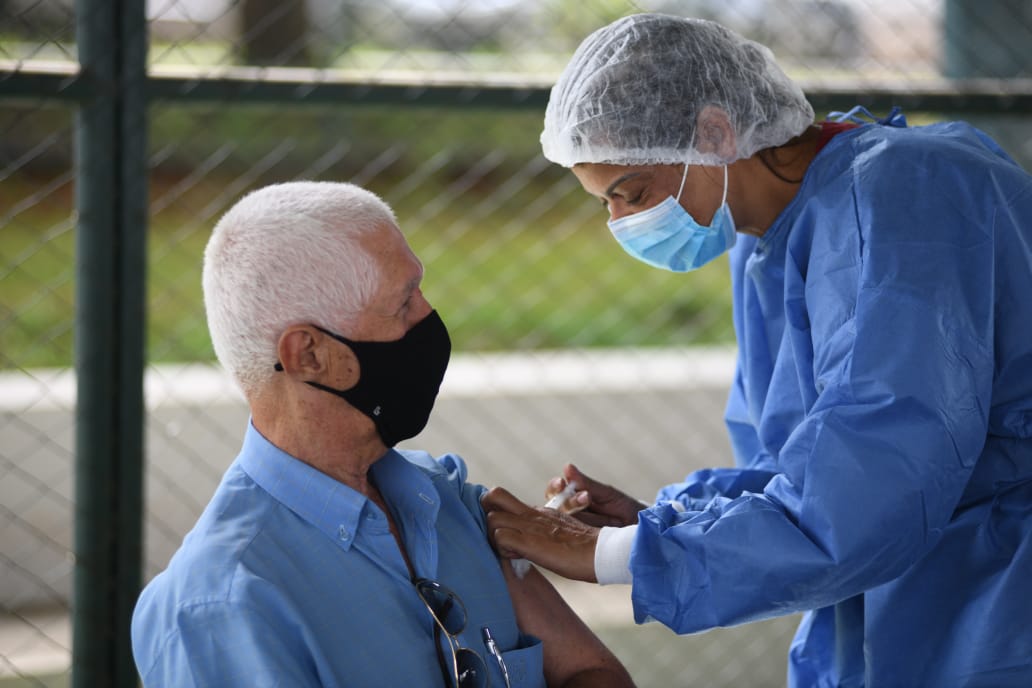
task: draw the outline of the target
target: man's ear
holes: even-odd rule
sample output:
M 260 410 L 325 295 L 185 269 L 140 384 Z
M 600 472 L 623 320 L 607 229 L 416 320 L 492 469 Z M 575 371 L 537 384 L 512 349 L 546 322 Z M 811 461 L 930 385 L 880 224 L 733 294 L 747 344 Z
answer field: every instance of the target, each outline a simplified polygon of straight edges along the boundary
M 722 109 L 712 105 L 708 105 L 703 108 L 698 117 L 696 132 L 696 147 L 702 153 L 710 153 L 715 154 L 724 161 L 730 162 L 737 159 L 737 143 L 734 129 L 726 112 Z
M 288 374 L 295 374 L 306 380 L 319 382 L 341 389 L 349 389 L 357 383 L 359 375 L 358 360 L 351 349 L 310 325 L 295 325 L 287 328 L 278 340 L 277 351 L 281 365 Z
M 317 338 L 318 332 L 310 326 L 304 325 L 295 325 L 287 328 L 280 337 L 277 344 L 277 350 L 278 360 L 284 371 L 290 374 L 299 374 L 310 379 L 324 367 L 324 362 L 320 360 L 322 354 L 318 351 Z

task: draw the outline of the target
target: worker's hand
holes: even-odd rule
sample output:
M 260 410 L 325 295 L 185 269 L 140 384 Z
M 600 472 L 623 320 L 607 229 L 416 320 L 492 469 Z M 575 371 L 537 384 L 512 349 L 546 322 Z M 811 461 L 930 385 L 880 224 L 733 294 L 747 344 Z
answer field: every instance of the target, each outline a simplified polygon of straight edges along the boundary
M 619 527 L 636 524 L 638 512 L 648 506 L 608 485 L 600 483 L 585 475 L 572 464 L 567 464 L 563 470 L 563 475 L 551 479 L 546 488 L 546 501 L 560 492 L 570 481 L 576 484 L 577 492 L 562 505 L 559 510 L 567 514 L 576 514 L 577 519 L 589 525 L 597 527 L 608 526 Z
M 509 559 L 525 558 L 566 578 L 588 582 L 597 582 L 594 567 L 595 548 L 599 530 L 554 509 L 530 507 L 502 488 L 496 487 L 487 492 L 481 499 L 487 518 L 489 538 L 501 557 Z

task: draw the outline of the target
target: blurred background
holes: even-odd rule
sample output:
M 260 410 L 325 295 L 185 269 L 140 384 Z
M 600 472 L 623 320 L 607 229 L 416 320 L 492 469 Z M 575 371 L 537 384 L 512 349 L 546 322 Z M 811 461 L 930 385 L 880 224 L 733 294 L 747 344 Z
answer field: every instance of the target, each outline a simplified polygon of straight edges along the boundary
M 0 0 L 0 687 L 126 684 L 85 678 L 120 674 L 88 665 L 101 651 L 124 663 L 128 647 L 94 612 L 110 608 L 122 620 L 140 585 L 164 567 L 236 453 L 248 417 L 242 399 L 214 362 L 203 313 L 199 278 L 203 248 L 215 220 L 250 188 L 295 179 L 349 180 L 375 191 L 396 209 L 402 229 L 426 265 L 425 292 L 451 329 L 455 353 L 433 418 L 423 434 L 402 445 L 464 455 L 476 482 L 505 485 L 527 501 L 540 502 L 545 482 L 569 461 L 645 500 L 695 468 L 731 464 L 721 416 L 735 357 L 726 261 L 684 276 L 656 271 L 626 257 L 608 235 L 605 212 L 568 173 L 541 158 L 538 139 L 549 87 L 583 36 L 621 16 L 647 10 L 715 19 L 772 48 L 785 70 L 804 86 L 819 117 L 863 103 L 878 115 L 903 105 L 911 124 L 965 118 L 991 133 L 1027 170 L 1032 162 L 1032 2 L 1021 0 L 675 0 L 650 2 L 615 0 L 152 0 Z M 796 616 L 680 638 L 659 625 L 633 626 L 628 589 L 556 582 L 589 624 L 610 644 L 641 686 L 779 686 L 785 684 L 785 659 Z M 127 547 L 129 561 L 98 577 L 87 554 L 96 539 Z M 94 412 L 119 407 L 120 423 L 98 424 Z M 116 327 L 98 314 L 110 303 L 120 309 Z M 77 651 L 73 644 L 96 643 L 96 652 Z

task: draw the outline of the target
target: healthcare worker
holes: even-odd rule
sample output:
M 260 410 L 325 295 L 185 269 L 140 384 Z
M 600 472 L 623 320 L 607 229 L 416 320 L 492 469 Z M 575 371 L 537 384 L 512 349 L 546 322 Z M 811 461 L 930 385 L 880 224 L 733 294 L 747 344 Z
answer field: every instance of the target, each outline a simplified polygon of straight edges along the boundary
M 661 490 L 650 507 L 569 467 L 547 487 L 551 496 L 569 480 L 582 488 L 558 510 L 529 507 L 498 487 L 484 498 L 495 545 L 505 557 L 525 557 L 570 579 L 630 584 L 635 621 L 658 620 L 680 634 L 805 611 L 789 655 L 790 686 L 1032 686 L 1032 179 L 984 134 L 960 121 L 908 128 L 899 112 L 879 122 L 817 122 L 802 92 L 776 65 L 770 51 L 714 23 L 645 13 L 620 19 L 586 38 L 552 90 L 541 139 L 546 157 L 572 170 L 586 191 L 608 207 L 612 235 L 630 255 L 658 268 L 681 272 L 699 268 L 729 249 L 739 361 L 725 414 L 737 467 L 703 470 Z

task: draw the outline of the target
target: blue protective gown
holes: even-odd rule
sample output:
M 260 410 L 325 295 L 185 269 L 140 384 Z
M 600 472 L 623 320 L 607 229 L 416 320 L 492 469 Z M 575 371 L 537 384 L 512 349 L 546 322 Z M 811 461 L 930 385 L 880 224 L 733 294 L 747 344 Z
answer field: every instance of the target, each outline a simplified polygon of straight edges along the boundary
M 906 129 L 871 124 L 838 135 L 814 158 L 796 197 L 761 239 L 741 236 L 731 255 L 739 360 L 726 415 L 737 467 L 701 471 L 661 490 L 656 505 L 642 512 L 631 558 L 635 620 L 657 620 L 683 634 L 806 610 L 789 655 L 790 686 L 1032 686 L 1032 179 L 983 134 L 961 122 Z

